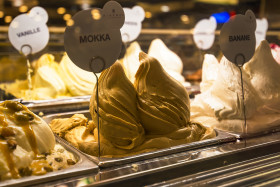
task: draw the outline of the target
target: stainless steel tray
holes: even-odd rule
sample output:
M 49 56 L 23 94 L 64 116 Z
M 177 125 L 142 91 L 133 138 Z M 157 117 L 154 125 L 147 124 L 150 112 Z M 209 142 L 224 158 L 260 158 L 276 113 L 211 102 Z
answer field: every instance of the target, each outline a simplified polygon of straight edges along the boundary
M 63 146 L 66 150 L 74 154 L 78 161 L 75 165 L 71 166 L 68 168 L 60 170 L 47 173 L 45 175 L 37 176 L 30 176 L 17 179 L 13 179 L 7 180 L 0 182 L 0 186 L 6 186 L 4 187 L 14 186 L 18 187 L 23 186 L 32 186 L 30 185 L 38 184 L 55 180 L 77 176 L 90 173 L 94 174 L 94 173 L 98 174 L 99 167 L 85 156 L 72 147 L 67 144 L 66 144 L 58 137 L 56 137 L 56 142 Z
M 156 151 L 148 152 L 126 157 L 116 158 L 100 158 L 83 153 L 84 154 L 94 162 L 98 164 L 101 167 L 108 167 L 125 164 L 152 158 L 159 157 L 171 154 L 189 150 L 196 149 L 202 147 L 228 142 L 235 141 L 236 137 L 223 131 L 217 130 L 216 129 L 217 137 L 210 139 L 180 145 Z M 91 119 L 90 115 L 88 110 L 84 110 L 82 111 L 77 111 L 73 112 L 61 113 L 49 115 L 44 116 L 43 118 L 48 124 L 52 120 L 56 118 L 66 118 L 70 117 L 74 114 L 78 113 L 83 114 L 90 119 Z M 70 145 L 65 139 L 64 141 Z
M 29 101 L 20 99 L 15 99 L 15 100 L 20 102 L 26 106 L 33 112 L 37 114 L 41 112 L 45 114 L 54 113 L 58 113 L 63 112 L 89 109 L 90 99 L 91 95 L 88 95 L 84 96 L 80 96 L 65 98 L 58 99 L 42 100 L 33 100 Z
M 228 133 L 233 135 L 238 139 L 243 139 L 255 137 L 264 135 L 272 133 L 280 132 L 280 123 L 279 126 L 268 128 L 260 132 L 254 133 L 240 133 L 229 131 L 227 131 Z

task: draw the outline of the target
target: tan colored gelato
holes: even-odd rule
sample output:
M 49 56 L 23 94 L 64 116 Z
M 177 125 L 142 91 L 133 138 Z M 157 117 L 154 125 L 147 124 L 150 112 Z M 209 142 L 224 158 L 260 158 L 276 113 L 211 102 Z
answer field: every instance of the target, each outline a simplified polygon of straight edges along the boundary
M 60 146 L 61 150 L 65 150 L 65 156 L 59 156 L 61 159 L 74 159 L 73 162 L 76 162 L 72 154 L 68 153 L 65 149 L 56 143 L 53 133 L 46 122 L 44 122 L 41 118 L 34 114 L 23 105 L 14 101 L 5 101 L 0 104 L 0 176 L 0 181 L 3 180 L 13 178 L 18 178 L 31 175 L 41 175 L 54 170 L 58 170 L 53 166 L 57 163 L 54 159 L 58 157 L 59 154 L 56 152 L 55 147 Z M 51 155 L 55 155 L 57 156 L 52 158 Z
M 185 88 L 177 81 L 167 74 L 156 59 L 148 56 L 142 51 L 139 56 L 141 64 L 136 74 L 134 86 L 126 76 L 121 64 L 117 62 L 109 68 L 103 71 L 99 79 L 99 112 L 100 116 L 99 120 L 100 128 L 101 156 L 110 157 L 118 157 L 131 155 L 160 149 L 185 143 L 202 140 L 216 136 L 215 131 L 211 128 L 207 128 L 200 124 L 191 122 L 190 123 L 189 98 Z M 81 150 L 86 153 L 96 156 L 98 155 L 98 132 L 96 126 L 97 122 L 96 103 L 96 90 L 94 90 L 90 104 L 90 112 L 94 123 L 84 125 L 83 116 L 79 116 L 81 124 L 72 129 L 76 116 L 66 119 L 55 119 L 50 124 L 57 134 L 61 134 L 67 125 L 68 130 L 66 132 L 64 138 Z M 61 131 L 55 127 L 60 126 Z
M 267 41 L 262 41 L 251 60 L 243 66 L 242 70 L 243 76 L 244 91 L 248 133 L 257 133 L 274 127 L 280 125 L 280 91 L 280 67 L 274 59 L 271 53 L 271 50 Z M 191 119 L 202 123 L 209 126 L 240 133 L 245 133 L 244 120 L 242 106 L 240 74 L 238 67 L 223 57 L 220 63 L 214 65 L 217 70 L 217 76 L 212 78 L 206 78 L 201 81 L 213 79 L 212 84 L 208 80 L 208 89 L 202 90 L 202 93 L 196 96 L 194 101 L 191 106 Z M 210 69 L 203 72 L 203 77 L 208 77 L 213 73 Z

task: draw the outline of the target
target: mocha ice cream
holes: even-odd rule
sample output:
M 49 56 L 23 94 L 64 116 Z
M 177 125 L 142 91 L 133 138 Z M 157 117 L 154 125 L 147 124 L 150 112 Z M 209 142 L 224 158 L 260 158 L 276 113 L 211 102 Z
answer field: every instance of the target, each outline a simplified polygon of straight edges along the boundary
M 189 97 L 184 87 L 177 81 L 168 75 L 157 60 L 141 52 L 139 56 L 140 60 L 140 66 L 136 74 L 134 86 L 126 76 L 121 64 L 117 62 L 109 68 L 103 71 L 99 79 L 99 112 L 100 116 L 99 120 L 100 128 L 101 156 L 110 157 L 118 157 L 136 154 L 166 148 L 177 145 L 205 139 L 215 137 L 215 131 L 211 128 L 207 128 L 200 124 L 196 123 L 190 121 L 190 114 Z M 98 120 L 96 112 L 96 87 L 90 101 L 90 111 L 93 122 L 84 123 L 83 116 L 75 120 L 76 116 L 66 119 L 55 119 L 50 124 L 51 128 L 59 135 L 63 130 L 62 136 L 78 148 L 86 153 L 97 156 L 98 152 L 98 146 L 97 142 L 98 138 L 96 125 Z M 79 125 L 73 128 L 75 121 L 80 121 L 85 125 Z M 68 120 L 72 120 L 71 123 L 66 122 Z M 56 129 L 62 129 L 61 131 Z

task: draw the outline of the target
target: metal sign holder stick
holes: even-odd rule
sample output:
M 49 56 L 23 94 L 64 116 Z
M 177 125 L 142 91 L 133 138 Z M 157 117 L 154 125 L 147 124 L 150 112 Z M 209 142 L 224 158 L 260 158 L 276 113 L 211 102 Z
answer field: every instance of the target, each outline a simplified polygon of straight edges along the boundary
M 242 101 L 243 109 L 244 125 L 245 135 L 247 135 L 247 121 L 246 117 L 245 104 L 244 90 L 243 81 L 243 76 L 242 69 L 241 69 L 243 65 L 245 62 L 245 58 L 244 56 L 240 54 L 238 55 L 237 55 L 235 59 L 235 63 L 239 69 L 240 73 L 241 88 L 242 94 Z M 236 60 L 237 56 L 238 56 L 241 55 L 243 58 L 243 63 L 237 63 Z
M 101 153 L 100 136 L 100 130 L 99 115 L 100 117 L 99 110 L 99 88 L 98 77 L 95 71 L 93 70 L 92 65 L 96 59 L 99 63 L 101 61 L 103 63 L 99 72 L 102 72 L 100 71 L 104 70 L 105 64 L 105 62 L 103 58 L 98 56 L 99 57 L 93 57 L 90 64 L 90 68 L 94 75 L 95 75 L 96 79 L 96 109 L 93 110 L 96 112 L 97 116 L 97 122 L 98 138 L 98 158 L 100 161 Z
M 30 61 L 32 52 L 32 47 L 30 45 L 26 44 L 24 45 L 22 45 L 20 52 L 22 54 L 26 57 L 27 63 L 27 73 L 28 89 L 28 100 L 32 99 L 31 98 L 32 83 L 31 80 L 31 73 L 32 73 Z M 29 49 L 28 53 L 24 53 L 23 50 L 24 48 L 28 48 Z

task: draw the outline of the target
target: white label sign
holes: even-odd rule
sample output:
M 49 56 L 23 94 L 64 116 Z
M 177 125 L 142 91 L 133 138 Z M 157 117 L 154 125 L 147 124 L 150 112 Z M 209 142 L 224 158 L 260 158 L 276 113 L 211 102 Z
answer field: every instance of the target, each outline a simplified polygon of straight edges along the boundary
M 224 24 L 221 30 L 220 37 L 220 46 L 223 53 L 226 58 L 233 63 L 239 66 L 241 66 L 250 60 L 254 54 L 255 50 L 256 41 L 255 36 L 256 25 L 256 21 L 254 13 L 250 10 L 247 10 L 244 16 L 239 14 L 230 18 L 228 22 Z
M 40 7 L 35 7 L 31 9 L 29 14 L 21 14 L 14 18 L 9 27 L 8 34 L 9 39 L 12 44 L 16 49 L 24 54 L 24 55 L 33 54 L 43 49 L 47 44 L 49 40 L 49 32 L 48 28 L 46 24 L 48 20 L 48 15 L 46 11 L 42 8 Z
M 257 24 L 255 33 L 256 37 L 256 46 L 257 48 L 263 39 L 264 41 L 266 37 L 266 33 L 268 28 L 268 23 L 266 18 L 261 18 L 263 19 L 256 19 L 256 22 Z
M 120 29 L 123 26 L 125 17 L 124 12 L 120 4 L 114 1 L 109 1 L 104 5 L 103 9 L 89 9 L 81 11 L 74 15 L 72 19 L 73 24 L 66 27 L 64 38 L 64 43 L 65 49 L 68 55 L 73 62 L 79 67 L 87 71 L 98 73 L 107 68 L 111 66 L 116 60 L 119 56 L 121 49 L 122 43 Z
M 194 30 L 193 36 L 195 43 L 199 49 L 206 50 L 210 48 L 213 45 L 215 37 L 215 32 L 217 25 L 216 20 L 215 18 L 211 16 L 209 19 L 203 19 L 201 20 L 195 25 Z
M 122 40 L 124 42 L 129 42 L 135 40 L 139 35 L 141 31 L 142 25 L 142 21 L 144 20 L 145 16 L 145 12 L 142 7 L 138 6 L 134 6 L 132 9 L 128 8 L 125 8 L 123 9 L 125 14 L 125 21 L 123 27 L 121 28 Z

